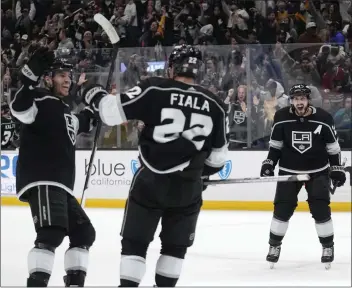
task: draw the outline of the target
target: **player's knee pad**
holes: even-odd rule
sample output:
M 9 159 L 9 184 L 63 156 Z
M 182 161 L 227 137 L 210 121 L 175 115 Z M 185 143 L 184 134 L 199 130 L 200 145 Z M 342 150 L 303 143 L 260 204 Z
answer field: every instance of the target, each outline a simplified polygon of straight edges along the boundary
M 63 228 L 56 226 L 46 226 L 46 227 L 39 228 L 37 232 L 37 236 L 35 241 L 35 245 L 37 248 L 51 250 L 49 251 L 55 252 L 55 249 L 60 246 L 64 239 L 66 235 L 66 230 Z
M 288 221 L 289 221 L 293 214 L 297 206 L 297 202 L 278 202 L 280 203 L 275 203 L 274 208 L 274 214 L 276 219 L 287 222 Z
M 69 236 L 70 242 L 70 247 L 81 247 L 83 246 L 88 248 L 92 246 L 95 241 L 96 235 L 95 229 L 94 229 L 93 225 L 89 222 L 88 222 L 78 225 L 77 225 L 76 229 L 71 232 Z
M 121 254 L 124 255 L 136 255 L 143 258 L 146 258 L 146 254 L 148 249 L 149 244 L 147 244 L 139 242 L 125 238 L 123 238 L 121 242 L 122 246 L 122 250 Z
M 311 214 L 313 218 L 316 222 L 323 222 L 330 218 L 331 216 L 331 210 L 330 205 L 329 207 L 330 202 L 323 199 L 315 199 L 313 200 L 309 200 L 308 203 L 310 210 Z
M 170 245 L 166 245 L 162 244 L 161 252 L 159 252 L 163 255 L 167 255 L 182 259 L 184 259 L 187 251 L 187 247 L 183 246 Z

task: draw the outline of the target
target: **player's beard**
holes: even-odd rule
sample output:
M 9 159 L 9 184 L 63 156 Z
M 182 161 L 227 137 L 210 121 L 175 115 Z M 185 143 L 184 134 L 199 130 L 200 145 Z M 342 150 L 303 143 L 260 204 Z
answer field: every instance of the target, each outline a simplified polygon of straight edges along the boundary
M 66 85 L 61 84 L 63 85 L 57 85 L 55 91 L 56 96 L 61 97 L 67 97 L 69 94 L 69 85 L 67 88 Z
M 295 107 L 296 114 L 299 116 L 304 116 L 307 112 L 309 107 L 308 103 L 307 105 L 305 104 L 297 104 Z
M 65 87 L 61 86 L 60 89 L 60 95 L 64 97 L 68 96 L 69 94 L 69 87 Z

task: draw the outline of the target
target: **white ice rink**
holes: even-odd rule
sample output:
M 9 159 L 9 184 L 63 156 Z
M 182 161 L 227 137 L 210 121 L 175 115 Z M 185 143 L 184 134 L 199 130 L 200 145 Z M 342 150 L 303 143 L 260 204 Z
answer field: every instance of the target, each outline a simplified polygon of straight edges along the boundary
M 265 286 L 294 285 L 317 286 L 351 286 L 351 213 L 333 213 L 335 232 L 335 261 L 328 272 L 320 262 L 321 249 L 310 214 L 299 212 L 294 215 L 292 219 L 282 247 L 281 258 L 275 269 L 270 270 L 265 258 L 268 251 L 268 236 L 272 213 L 266 212 L 228 212 L 202 211 L 199 221 L 194 246 L 189 249 L 178 286 L 199 285 L 243 286 L 256 285 Z M 25 286 L 27 275 L 27 253 L 32 248 L 35 235 L 29 207 L 1 207 L 1 286 L 16 285 Z M 96 228 L 97 236 L 95 244 L 91 250 L 89 267 L 86 285 L 118 286 L 119 282 L 120 237 L 119 233 L 122 220 L 123 211 L 118 209 L 86 209 Z M 147 258 L 147 273 L 141 285 L 150 286 L 154 284 L 154 269 L 159 253 L 160 242 L 158 236 L 150 246 Z M 55 265 L 49 286 L 64 286 L 62 278 L 64 274 L 63 257 L 68 244 L 67 239 L 56 251 Z

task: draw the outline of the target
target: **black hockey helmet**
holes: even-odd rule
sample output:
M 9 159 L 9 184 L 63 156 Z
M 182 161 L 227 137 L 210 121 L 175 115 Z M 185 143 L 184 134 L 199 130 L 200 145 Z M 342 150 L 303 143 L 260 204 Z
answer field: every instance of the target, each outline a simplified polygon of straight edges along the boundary
M 48 76 L 53 77 L 57 71 L 66 71 L 70 72 L 70 77 L 72 80 L 74 66 L 70 63 L 69 63 L 68 59 L 62 58 L 56 58 L 53 63 L 47 71 L 46 70 L 45 76 Z
M 202 64 L 202 55 L 199 49 L 189 45 L 182 44 L 182 45 L 175 46 L 172 52 L 169 57 L 168 62 L 168 67 L 173 69 L 173 76 L 181 76 L 193 78 L 196 78 L 200 68 Z
M 293 99 L 294 96 L 303 95 L 307 97 L 307 99 L 310 99 L 311 91 L 309 87 L 307 85 L 303 84 L 297 84 L 292 86 L 289 92 L 289 95 L 290 99 Z

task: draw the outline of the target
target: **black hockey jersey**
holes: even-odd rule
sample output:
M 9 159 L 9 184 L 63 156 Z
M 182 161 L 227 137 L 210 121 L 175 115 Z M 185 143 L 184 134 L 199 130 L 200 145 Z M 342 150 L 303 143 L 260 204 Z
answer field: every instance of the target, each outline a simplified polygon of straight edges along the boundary
M 274 161 L 275 165 L 279 160 L 279 169 L 289 173 L 314 173 L 325 170 L 331 165 L 340 165 L 340 155 L 341 150 L 338 142 L 337 133 L 334 126 L 334 122 L 332 116 L 327 112 L 320 108 L 316 108 L 311 106 L 312 114 L 306 117 L 297 116 L 294 112 L 291 107 L 286 107 L 279 110 L 275 113 L 270 139 L 270 149 L 268 158 Z
M 93 113 L 89 108 L 76 115 L 72 114 L 68 105 L 59 98 L 50 95 L 50 91 L 46 89 L 36 88 L 31 90 L 23 85 L 16 94 L 10 106 L 12 114 L 22 123 L 20 134 L 20 143 L 16 174 L 16 187 L 18 196 L 22 201 L 26 201 L 26 191 L 32 187 L 40 185 L 50 185 L 60 187 L 72 195 L 75 179 L 75 147 L 77 134 L 90 131 L 92 122 Z
M 11 117 L 12 116 L 6 117 L 2 116 L 1 119 L 1 149 L 7 149 L 11 147 L 12 147 L 12 142 L 16 129 L 16 124 Z
M 156 173 L 163 174 L 187 170 L 196 170 L 204 175 L 210 175 L 222 169 L 227 157 L 228 139 L 228 119 L 225 106 L 222 101 L 209 91 L 197 85 L 191 85 L 174 80 L 156 77 L 151 77 L 117 97 L 117 104 L 114 96 L 104 97 L 99 104 L 100 116 L 106 125 L 117 125 L 129 120 L 135 119 L 143 121 L 145 126 L 141 133 L 139 141 L 139 149 L 141 161 L 151 170 Z

